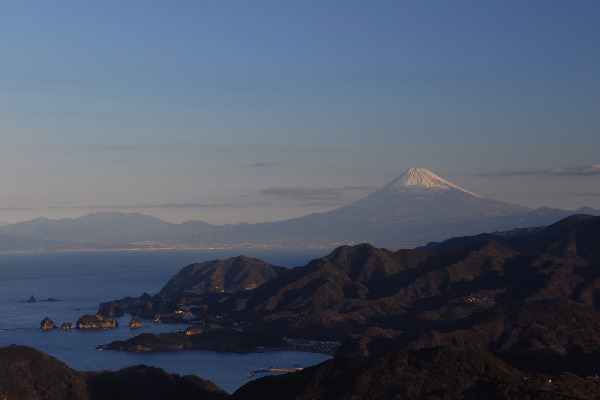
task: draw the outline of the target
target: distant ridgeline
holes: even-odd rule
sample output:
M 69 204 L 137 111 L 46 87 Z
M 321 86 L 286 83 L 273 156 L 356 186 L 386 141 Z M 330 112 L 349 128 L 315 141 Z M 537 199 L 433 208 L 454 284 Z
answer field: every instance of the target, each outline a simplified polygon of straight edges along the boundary
M 0 227 L 0 251 L 21 250 L 90 249 L 136 249 L 161 248 L 182 249 L 223 248 L 301 248 L 308 247 L 331 248 L 346 244 L 366 243 L 391 248 L 408 248 L 457 236 L 472 235 L 484 232 L 503 231 L 521 227 L 532 227 L 548 225 L 573 214 L 600 215 L 600 211 L 588 208 L 573 211 L 545 208 L 532 209 L 486 198 L 461 188 L 422 168 L 411 168 L 393 181 L 366 197 L 350 205 L 331 211 L 278 222 L 218 226 L 199 221 L 190 221 L 180 224 L 172 224 L 143 214 L 114 212 L 94 213 L 79 218 L 54 220 L 41 218 Z

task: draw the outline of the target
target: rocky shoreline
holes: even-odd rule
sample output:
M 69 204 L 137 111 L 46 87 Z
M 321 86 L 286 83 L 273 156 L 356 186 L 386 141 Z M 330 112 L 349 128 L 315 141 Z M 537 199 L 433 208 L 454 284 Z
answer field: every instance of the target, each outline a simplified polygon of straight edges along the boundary
M 99 349 L 106 350 L 131 351 L 136 352 L 149 352 L 183 350 L 210 350 L 214 351 L 244 353 L 263 351 L 269 349 L 283 349 L 286 345 L 285 341 L 273 335 L 255 331 L 240 331 L 226 328 L 218 329 L 203 327 L 192 326 L 183 331 L 156 334 L 150 333 L 143 333 L 125 341 L 116 341 L 103 345 L 98 346 Z
M 119 326 L 117 321 L 113 318 L 107 317 L 101 314 L 86 314 L 79 318 L 75 326 L 70 322 L 63 322 L 60 328 L 62 330 L 68 330 L 75 329 L 84 330 L 107 329 L 116 328 Z M 59 329 L 57 325 L 47 316 L 40 324 L 40 330 L 50 330 Z

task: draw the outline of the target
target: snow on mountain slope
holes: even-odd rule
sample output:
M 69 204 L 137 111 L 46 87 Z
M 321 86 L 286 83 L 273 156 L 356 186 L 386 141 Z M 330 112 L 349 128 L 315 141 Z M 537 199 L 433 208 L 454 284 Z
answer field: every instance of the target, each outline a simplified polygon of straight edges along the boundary
M 423 188 L 434 188 L 445 189 L 454 188 L 482 199 L 484 197 L 461 188 L 447 181 L 428 170 L 423 168 L 411 168 L 395 180 L 386 185 L 383 189 Z

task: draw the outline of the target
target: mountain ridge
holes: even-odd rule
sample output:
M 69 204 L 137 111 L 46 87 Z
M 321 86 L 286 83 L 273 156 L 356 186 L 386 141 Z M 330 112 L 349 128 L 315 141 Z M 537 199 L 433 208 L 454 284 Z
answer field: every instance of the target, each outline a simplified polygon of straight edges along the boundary
M 242 290 L 251 290 L 261 285 L 268 280 L 287 272 L 287 268 L 275 266 L 264 261 L 244 256 L 238 256 L 223 260 L 216 260 L 188 265 L 177 274 L 160 290 L 159 295 L 167 297 L 191 295 L 199 295 L 207 293 L 231 293 Z
M 573 211 L 543 207 L 533 210 L 529 208 L 482 197 L 451 183 L 423 168 L 411 168 L 388 184 L 356 202 L 325 213 L 312 214 L 284 221 L 234 225 L 213 225 L 200 221 L 192 221 L 176 224 L 138 213 L 103 212 L 89 214 L 80 218 L 52 220 L 43 217 L 0 227 L 0 233 L 32 240 L 65 242 L 65 248 L 94 249 L 152 249 L 159 248 L 182 249 L 221 248 L 296 248 L 309 247 L 332 248 L 342 245 L 367 242 L 377 246 L 398 248 L 419 246 L 431 241 L 439 241 L 458 236 L 474 235 L 483 232 L 504 231 L 522 227 L 548 225 L 573 214 Z M 6 250 L 31 250 L 30 244 L 20 248 L 18 242 L 13 240 L 13 247 Z M 599 216 L 600 211 L 588 207 L 580 210 Z
M 498 306 L 521 301 L 544 302 L 564 301 L 600 308 L 600 298 L 597 291 L 600 287 L 600 217 L 584 216 L 572 216 L 551 226 L 538 230 L 528 236 L 512 236 L 513 240 L 500 243 L 487 236 L 439 250 L 399 250 L 394 252 L 367 244 L 338 247 L 330 254 L 269 280 L 251 292 L 234 296 L 220 304 L 219 313 L 228 312 L 237 319 L 252 322 L 254 329 L 277 331 L 284 335 L 303 335 L 316 338 L 331 337 L 335 331 L 338 337 L 372 326 L 393 329 L 411 330 L 439 324 L 438 320 L 462 319 Z M 496 234 L 499 241 L 505 236 Z

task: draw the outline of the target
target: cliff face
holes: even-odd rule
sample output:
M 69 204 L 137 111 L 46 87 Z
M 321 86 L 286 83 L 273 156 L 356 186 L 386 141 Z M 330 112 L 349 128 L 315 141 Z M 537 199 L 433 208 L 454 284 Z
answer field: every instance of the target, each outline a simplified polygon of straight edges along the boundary
M 57 327 L 53 321 L 48 317 L 46 317 L 41 323 L 40 329 L 43 330 L 50 330 L 57 329 Z
M 116 320 L 112 318 L 99 314 L 91 315 L 90 313 L 79 318 L 76 324 L 76 328 L 84 330 L 97 329 L 115 328 L 119 326 Z
M 117 304 L 113 302 L 109 302 L 111 303 L 102 303 L 99 308 L 98 313 L 109 317 L 120 317 L 124 315 L 124 312 L 122 308 Z
M 140 328 L 142 325 L 141 319 L 137 317 L 135 317 L 131 319 L 129 323 L 129 328 L 135 329 L 136 328 Z

